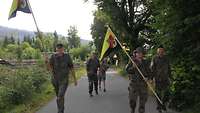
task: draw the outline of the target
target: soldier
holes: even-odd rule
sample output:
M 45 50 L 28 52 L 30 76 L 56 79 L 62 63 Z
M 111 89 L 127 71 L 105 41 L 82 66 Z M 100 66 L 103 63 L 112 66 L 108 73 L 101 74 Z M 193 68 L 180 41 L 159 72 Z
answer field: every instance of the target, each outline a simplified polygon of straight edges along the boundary
M 93 89 L 93 84 L 95 88 L 96 95 L 98 95 L 98 80 L 97 73 L 99 66 L 100 68 L 99 60 L 97 58 L 96 53 L 92 53 L 91 58 L 89 58 L 86 64 L 87 76 L 88 76 L 89 88 L 89 93 L 90 97 L 93 97 L 93 93 L 92 95 Z
M 161 99 L 163 103 L 163 105 L 159 103 L 158 99 L 157 102 L 157 110 L 160 112 L 158 113 L 162 113 L 162 110 L 166 111 L 167 110 L 166 108 L 166 104 L 169 98 L 169 89 L 171 73 L 169 61 L 166 55 L 165 56 L 165 51 L 163 47 L 161 45 L 157 50 L 157 55 L 154 57 L 153 58 L 151 64 L 151 68 L 155 79 L 156 91 L 158 95 Z
M 48 62 L 48 57 L 46 56 L 45 61 L 48 66 L 48 68 L 52 73 L 53 74 L 52 79 L 52 84 L 54 87 L 56 93 L 57 99 L 57 101 L 58 113 L 64 113 L 64 96 L 68 86 L 69 80 L 69 72 L 71 72 L 73 76 L 74 80 L 75 86 L 77 85 L 77 81 L 75 75 L 74 69 L 73 67 L 73 63 L 70 56 L 68 54 L 64 53 L 64 49 L 63 44 L 58 44 L 57 43 L 56 48 L 57 53 L 52 55 L 49 61 Z
M 145 106 L 148 96 L 148 94 L 147 85 L 134 64 L 131 63 L 133 62 L 129 62 L 126 67 L 126 71 L 127 71 L 130 77 L 129 92 L 129 100 L 131 111 L 131 113 L 135 113 L 136 104 L 137 100 L 138 97 L 139 99 L 139 113 L 145 113 Z M 144 52 L 143 48 L 139 47 L 134 51 L 135 57 L 133 59 L 136 64 L 141 71 L 145 78 L 145 80 L 151 78 L 151 72 L 149 67 L 149 63 L 144 58 Z
M 101 91 L 101 84 L 103 80 L 103 82 L 104 90 L 102 91 L 106 92 L 105 84 L 106 78 L 106 71 L 108 68 L 107 60 L 108 59 L 104 58 L 100 66 L 99 71 L 99 88 Z

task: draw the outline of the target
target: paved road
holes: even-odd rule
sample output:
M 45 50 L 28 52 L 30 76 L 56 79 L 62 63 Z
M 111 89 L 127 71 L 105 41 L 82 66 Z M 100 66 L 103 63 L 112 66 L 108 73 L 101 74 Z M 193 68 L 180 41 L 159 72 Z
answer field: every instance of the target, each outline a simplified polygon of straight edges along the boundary
M 112 70 L 111 70 L 107 72 L 107 90 L 109 90 L 105 93 L 103 92 L 99 92 L 99 95 L 95 95 L 94 97 L 90 98 L 88 94 L 88 84 L 87 79 L 88 78 L 84 77 L 79 81 L 79 83 L 77 87 L 73 86 L 70 86 L 65 96 L 65 113 L 130 113 L 130 110 L 128 100 L 128 89 L 127 91 L 128 84 L 128 80 L 125 79 L 119 76 L 118 77 L 116 72 Z M 52 101 L 42 108 L 37 112 L 35 113 L 57 113 L 56 100 L 57 99 L 53 99 Z M 148 101 L 146 105 L 146 113 L 157 113 L 155 105 L 155 100 L 153 97 L 149 97 Z M 170 111 L 167 113 L 176 113 L 171 111 Z M 137 111 L 136 109 L 136 113 L 138 113 Z

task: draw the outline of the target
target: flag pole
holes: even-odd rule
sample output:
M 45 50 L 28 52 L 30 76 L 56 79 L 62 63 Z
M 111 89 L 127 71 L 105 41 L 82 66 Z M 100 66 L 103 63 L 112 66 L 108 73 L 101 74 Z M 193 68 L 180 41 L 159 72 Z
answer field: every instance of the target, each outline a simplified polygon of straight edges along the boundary
M 142 77 L 143 79 L 146 83 L 155 96 L 159 102 L 163 105 L 163 103 L 159 97 L 150 84 L 146 79 L 142 72 L 141 71 L 131 57 L 127 52 L 125 49 L 125 47 L 124 49 L 121 43 L 115 35 L 115 37 L 116 41 L 117 41 L 122 49 L 128 57 L 130 61 L 131 61 L 138 71 Z M 112 31 L 110 27 L 108 25 L 107 27 Z M 112 34 L 116 35 L 114 33 Z
M 28 5 L 30 9 L 34 22 L 38 33 L 40 33 L 39 28 L 34 15 L 32 8 L 30 4 L 29 0 L 27 0 Z
M 35 17 L 31 6 L 29 0 L 27 0 L 28 5 L 30 9 L 34 22 L 38 33 L 39 39 L 41 40 L 42 46 L 43 52 L 44 50 L 44 46 L 42 38 L 42 35 L 40 31 Z

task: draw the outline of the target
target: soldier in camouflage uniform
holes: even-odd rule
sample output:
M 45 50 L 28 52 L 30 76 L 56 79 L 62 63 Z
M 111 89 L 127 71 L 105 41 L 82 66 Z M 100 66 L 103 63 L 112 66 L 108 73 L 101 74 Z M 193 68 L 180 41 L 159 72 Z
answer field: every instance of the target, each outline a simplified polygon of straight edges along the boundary
M 93 84 L 95 89 L 96 95 L 98 95 L 98 79 L 97 72 L 100 66 L 99 60 L 98 59 L 96 55 L 96 53 L 92 53 L 92 54 L 91 58 L 89 58 L 86 64 L 87 76 L 88 76 L 89 88 L 89 93 L 90 97 L 93 97 L 93 93 L 92 95 L 93 89 Z
M 108 59 L 104 58 L 101 63 L 99 70 L 99 76 L 98 74 L 99 80 L 99 88 L 101 91 L 101 84 L 103 80 L 103 82 L 104 90 L 102 91 L 106 92 L 105 84 L 106 78 L 106 70 L 108 69 L 108 65 L 107 60 Z
M 131 111 L 131 113 L 135 113 L 136 104 L 137 100 L 138 97 L 139 99 L 139 113 L 145 113 L 145 105 L 147 101 L 148 96 L 148 92 L 147 85 L 142 77 L 136 68 L 134 64 L 131 63 L 133 62 L 129 62 L 126 67 L 126 71 L 128 72 L 130 80 L 129 89 L 129 100 Z M 136 64 L 141 71 L 145 77 L 145 79 L 147 79 L 151 78 L 151 72 L 149 66 L 149 62 L 148 64 L 147 60 L 143 59 L 144 55 L 144 51 L 143 48 L 139 47 L 133 52 L 135 53 L 135 57 L 133 59 Z
M 158 99 L 157 101 L 157 111 L 158 109 L 159 113 L 162 113 L 162 110 L 166 111 L 166 103 L 168 102 L 169 96 L 169 89 L 171 73 L 169 61 L 166 55 L 165 54 L 164 48 L 161 45 L 157 50 L 157 55 L 154 57 L 153 58 L 151 64 L 151 68 L 155 79 L 156 91 L 158 95 L 161 99 L 161 100 L 163 103 L 163 105 L 159 103 Z
M 46 62 L 48 66 L 48 68 L 53 74 L 52 79 L 52 83 L 54 87 L 56 93 L 57 99 L 57 101 L 58 113 L 64 113 L 64 96 L 68 86 L 69 80 L 69 72 L 71 72 L 74 78 L 75 85 L 77 85 L 77 83 L 73 67 L 73 63 L 70 56 L 68 54 L 64 53 L 64 48 L 62 44 L 57 44 L 56 49 L 57 53 L 52 55 L 49 61 L 48 60 L 47 56 L 46 58 Z

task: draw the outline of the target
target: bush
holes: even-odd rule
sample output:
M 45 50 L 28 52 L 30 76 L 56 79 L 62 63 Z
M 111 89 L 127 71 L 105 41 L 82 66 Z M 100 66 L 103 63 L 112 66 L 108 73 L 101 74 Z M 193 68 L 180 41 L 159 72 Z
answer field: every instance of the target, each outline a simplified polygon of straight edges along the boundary
M 35 49 L 31 47 L 27 47 L 29 48 L 24 49 L 22 55 L 23 58 L 26 59 L 37 59 L 41 58 L 41 52 L 40 51 Z
M 171 88 L 172 100 L 171 101 L 171 107 L 181 111 L 185 109 L 188 109 L 192 107 L 200 102 L 200 82 L 200 77 L 199 72 L 200 74 L 200 68 L 199 64 L 197 65 L 193 62 L 195 61 L 190 61 L 190 59 L 186 58 L 184 59 L 180 59 L 178 63 L 175 62 L 173 65 L 173 69 L 172 73 L 173 77 L 173 82 Z
M 41 91 L 42 90 L 42 86 L 48 79 L 49 78 L 48 75 L 44 69 L 36 66 L 34 66 L 23 68 L 25 67 L 18 69 L 11 69 L 6 67 L 2 67 L 1 65 L 0 70 L 1 70 L 0 75 L 1 80 L 0 81 L 0 112 L 2 112 L 10 107 L 14 105 L 17 105 L 25 103 L 26 101 L 31 99 L 33 95 Z
M 87 46 L 82 46 L 79 48 L 74 48 L 70 50 L 70 55 L 71 53 L 73 57 L 76 58 L 80 58 L 81 60 L 85 60 L 88 54 L 89 55 L 91 51 L 91 49 Z

